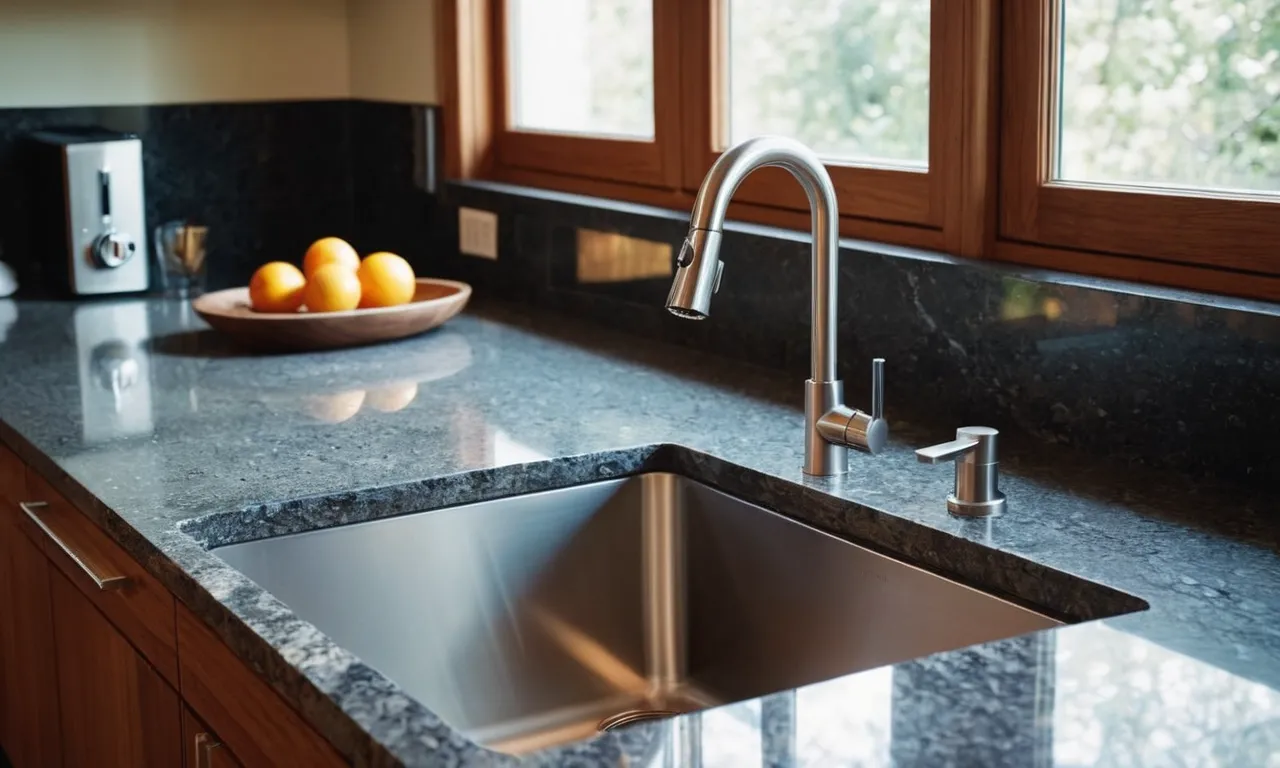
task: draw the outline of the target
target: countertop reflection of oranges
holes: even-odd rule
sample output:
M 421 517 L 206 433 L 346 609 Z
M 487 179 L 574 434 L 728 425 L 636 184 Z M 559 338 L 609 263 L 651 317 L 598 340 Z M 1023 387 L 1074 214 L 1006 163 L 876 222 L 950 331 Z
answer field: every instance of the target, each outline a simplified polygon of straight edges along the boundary
M 314 418 L 325 423 L 336 424 L 344 422 L 355 416 L 360 410 L 365 401 L 366 395 L 365 390 L 352 390 L 344 392 L 303 396 L 302 400 L 305 411 Z
M 418 393 L 418 384 L 414 382 L 397 382 L 364 389 L 354 389 L 337 392 L 306 394 L 298 398 L 290 398 L 291 403 L 300 402 L 302 410 L 313 419 L 328 424 L 338 424 L 349 421 L 362 411 L 367 409 L 386 414 L 396 413 L 408 407 L 415 399 Z
M 369 406 L 378 411 L 385 413 L 394 413 L 402 410 L 412 403 L 418 393 L 418 384 L 414 382 L 400 382 L 369 389 L 367 395 L 367 401 Z
M 354 247 L 341 238 L 326 237 L 312 243 L 304 255 L 302 269 L 283 261 L 272 262 L 261 267 L 254 273 L 249 290 L 250 305 L 254 311 L 268 313 L 293 313 L 303 308 L 310 313 L 347 311 L 362 308 L 395 307 L 412 301 L 416 291 L 416 278 L 412 266 L 398 255 L 384 251 L 371 254 L 362 261 Z

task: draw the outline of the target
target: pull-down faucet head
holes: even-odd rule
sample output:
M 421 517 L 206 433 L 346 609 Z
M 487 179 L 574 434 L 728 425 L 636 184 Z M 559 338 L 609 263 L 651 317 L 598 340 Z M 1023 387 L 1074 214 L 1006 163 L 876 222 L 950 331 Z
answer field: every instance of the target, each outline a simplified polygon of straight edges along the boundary
M 719 254 L 722 232 L 718 230 L 691 228 L 685 240 L 677 260 L 677 269 L 666 304 L 667 310 L 681 318 L 699 320 L 704 319 L 709 315 L 712 295 L 718 291 L 724 265 L 720 260 Z
M 831 262 L 831 254 L 835 248 L 835 220 L 837 215 L 834 190 L 826 171 L 817 155 L 801 143 L 784 137 L 764 136 L 745 141 L 724 152 L 715 162 L 702 182 L 691 212 L 690 229 L 677 260 L 677 269 L 666 306 L 675 315 L 690 319 L 704 319 L 709 313 L 711 297 L 718 290 L 723 267 L 719 254 L 722 232 L 729 203 L 743 179 L 757 169 L 770 166 L 785 168 L 800 182 L 808 197 L 813 214 L 815 253 L 821 256 L 819 266 L 825 269 Z M 824 379 L 834 378 L 834 366 L 829 370 L 824 369 L 817 378 Z

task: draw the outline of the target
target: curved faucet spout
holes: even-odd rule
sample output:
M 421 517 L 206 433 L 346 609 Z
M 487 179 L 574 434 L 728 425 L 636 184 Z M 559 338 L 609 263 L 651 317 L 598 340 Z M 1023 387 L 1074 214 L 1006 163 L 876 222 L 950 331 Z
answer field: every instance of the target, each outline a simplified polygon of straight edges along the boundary
M 835 191 L 829 175 L 818 156 L 803 144 L 787 138 L 767 136 L 744 141 L 721 155 L 703 181 L 692 209 L 689 232 L 677 262 L 677 271 L 667 303 L 668 309 L 679 316 L 700 319 L 709 314 L 711 297 L 718 288 L 723 267 L 719 258 L 721 235 L 729 203 L 742 181 L 755 170 L 766 166 L 786 169 L 801 185 L 809 199 L 812 222 L 811 379 L 817 382 L 836 381 L 836 317 L 838 254 L 838 211 Z
M 880 397 L 876 397 L 870 413 L 848 408 L 843 402 L 842 382 L 836 376 L 836 319 L 838 268 L 838 208 L 834 187 L 823 163 L 811 149 L 788 138 L 767 136 L 746 140 L 722 154 L 704 178 L 691 213 L 690 229 L 677 260 L 677 268 L 666 306 L 674 315 L 699 320 L 709 316 L 712 295 L 718 291 L 724 267 L 719 255 L 723 227 L 730 201 L 743 180 L 760 167 L 779 167 L 788 171 L 804 189 L 810 205 L 812 225 L 811 290 L 811 373 L 806 385 L 806 443 L 804 472 L 815 475 L 835 475 L 847 471 L 847 445 L 876 453 L 882 449 L 887 438 L 887 425 L 880 413 Z M 882 392 L 883 368 L 883 360 L 873 367 L 873 393 Z

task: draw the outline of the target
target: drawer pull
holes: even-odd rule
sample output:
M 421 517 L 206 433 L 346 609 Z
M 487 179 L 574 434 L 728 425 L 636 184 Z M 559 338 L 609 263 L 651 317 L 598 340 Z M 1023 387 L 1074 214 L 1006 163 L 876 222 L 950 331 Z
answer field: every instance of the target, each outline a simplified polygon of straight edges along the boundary
M 125 575 L 115 575 L 103 576 L 99 574 L 89 565 L 61 538 L 42 520 L 37 510 L 47 508 L 48 502 L 23 502 L 18 505 L 31 521 L 42 530 L 45 535 L 91 579 L 100 590 L 107 591 L 119 590 L 129 583 L 129 577 Z
M 223 744 L 211 734 L 206 732 L 202 732 L 195 735 L 196 768 L 216 768 L 219 763 L 218 756 L 223 750 Z

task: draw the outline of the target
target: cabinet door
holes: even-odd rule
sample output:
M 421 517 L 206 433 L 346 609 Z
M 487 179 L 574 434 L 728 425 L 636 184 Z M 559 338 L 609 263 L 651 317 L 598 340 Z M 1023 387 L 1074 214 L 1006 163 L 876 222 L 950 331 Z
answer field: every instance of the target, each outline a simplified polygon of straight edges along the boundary
M 172 768 L 183 764 L 179 696 L 82 593 L 56 569 L 49 574 L 52 595 L 65 768 Z
M 239 660 L 233 653 L 197 616 L 184 606 L 178 605 L 178 635 L 181 685 L 185 701 L 206 722 L 212 725 L 235 753 L 238 760 L 250 768 L 273 768 L 277 766 L 306 766 L 310 768 L 334 768 L 350 765 L 265 682 Z
M 184 746 L 184 768 L 242 768 L 241 764 L 219 737 L 190 710 L 184 706 L 182 710 L 182 726 Z
M 0 743 L 14 768 L 42 768 L 61 764 L 58 710 L 58 690 L 54 656 L 51 651 L 54 643 L 53 624 L 50 607 L 50 565 L 42 552 L 8 519 L 0 518 L 0 684 Z
M 41 550 L 21 530 L 19 502 L 25 500 L 24 465 L 16 455 L 0 445 L 0 744 L 14 768 L 41 768 L 59 765 L 61 760 L 58 714 L 57 681 L 53 653 L 53 626 L 50 606 L 49 577 L 51 567 Z

